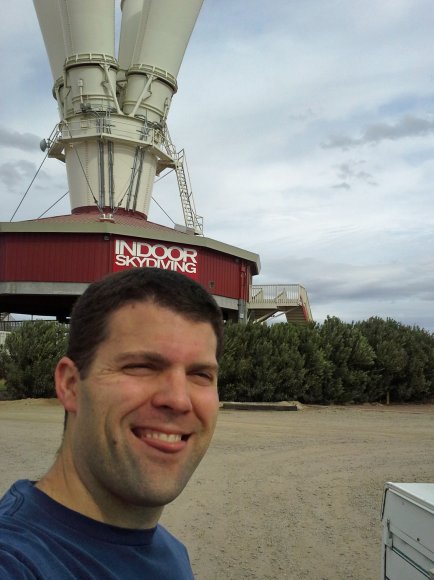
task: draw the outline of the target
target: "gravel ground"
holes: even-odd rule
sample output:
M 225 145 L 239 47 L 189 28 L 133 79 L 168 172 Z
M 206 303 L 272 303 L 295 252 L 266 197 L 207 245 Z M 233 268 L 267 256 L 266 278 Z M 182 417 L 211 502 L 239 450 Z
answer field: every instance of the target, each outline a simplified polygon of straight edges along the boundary
M 197 580 L 285 579 L 334 580 L 377 580 L 380 576 L 381 548 L 381 507 L 383 487 L 386 481 L 434 481 L 434 406 L 414 406 L 306 407 L 296 412 L 221 410 L 216 434 L 209 452 L 183 494 L 165 510 L 162 522 L 188 546 Z M 62 430 L 63 410 L 53 401 L 0 402 L 0 494 L 15 480 L 22 477 L 37 478 L 48 468 L 59 445 Z

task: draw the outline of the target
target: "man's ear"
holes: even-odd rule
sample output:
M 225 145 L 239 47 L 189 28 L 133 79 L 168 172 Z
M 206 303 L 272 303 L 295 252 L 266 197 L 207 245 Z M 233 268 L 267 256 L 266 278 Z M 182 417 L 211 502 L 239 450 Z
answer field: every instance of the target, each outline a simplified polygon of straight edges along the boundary
M 79 372 L 74 362 L 68 357 L 63 357 L 57 364 L 54 375 L 55 381 L 55 385 L 57 397 L 62 404 L 65 410 L 69 412 L 76 412 L 77 408 L 77 402 L 80 379 Z

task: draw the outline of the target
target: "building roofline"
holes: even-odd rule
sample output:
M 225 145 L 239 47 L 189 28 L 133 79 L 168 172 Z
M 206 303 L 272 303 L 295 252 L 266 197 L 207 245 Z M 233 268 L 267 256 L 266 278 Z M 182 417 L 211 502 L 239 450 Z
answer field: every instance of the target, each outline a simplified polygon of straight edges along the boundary
M 104 234 L 142 238 L 149 238 L 160 241 L 172 242 L 206 248 L 238 257 L 249 262 L 254 265 L 253 275 L 259 274 L 261 266 L 259 255 L 249 251 L 206 237 L 183 233 L 163 226 L 159 229 L 155 228 L 155 223 L 153 228 L 145 226 L 150 222 L 143 221 L 143 226 L 128 226 L 107 221 L 95 222 L 84 222 L 80 221 L 68 222 L 58 222 L 50 220 L 31 220 L 15 222 L 0 222 L 0 233 L 59 233 L 66 234 L 70 233 L 83 234 Z

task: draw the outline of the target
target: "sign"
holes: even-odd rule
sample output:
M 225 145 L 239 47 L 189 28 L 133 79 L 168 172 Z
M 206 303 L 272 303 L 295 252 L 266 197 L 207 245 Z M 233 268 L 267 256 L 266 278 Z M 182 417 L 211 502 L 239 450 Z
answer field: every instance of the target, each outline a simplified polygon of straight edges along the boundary
M 197 278 L 197 265 L 198 253 L 196 249 L 172 245 L 168 246 L 152 241 L 140 241 L 116 239 L 115 244 L 114 265 L 113 270 L 116 271 L 138 267 L 142 268 L 147 267 L 152 267 L 184 273 L 191 278 Z

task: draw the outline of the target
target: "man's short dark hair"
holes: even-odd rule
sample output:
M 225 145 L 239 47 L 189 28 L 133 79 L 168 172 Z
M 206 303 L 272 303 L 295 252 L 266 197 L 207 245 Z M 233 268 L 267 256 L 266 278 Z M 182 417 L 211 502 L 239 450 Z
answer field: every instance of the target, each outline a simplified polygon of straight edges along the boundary
M 201 285 L 179 273 L 155 268 L 134 268 L 109 275 L 100 280 L 91 284 L 76 302 L 72 310 L 67 355 L 76 365 L 82 378 L 86 377 L 98 347 L 108 337 L 108 324 L 112 313 L 125 305 L 135 302 L 149 302 L 168 309 L 194 322 L 209 322 L 214 331 L 217 339 L 217 360 L 221 356 L 223 345 L 223 322 L 221 310 L 214 299 Z

